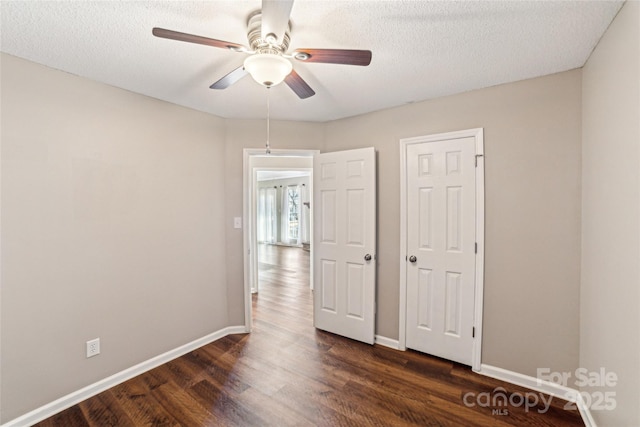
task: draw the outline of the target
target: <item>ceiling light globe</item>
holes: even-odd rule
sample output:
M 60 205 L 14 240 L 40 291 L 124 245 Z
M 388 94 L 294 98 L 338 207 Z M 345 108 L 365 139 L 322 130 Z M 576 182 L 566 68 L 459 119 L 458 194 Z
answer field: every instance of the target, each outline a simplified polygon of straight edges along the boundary
M 293 67 L 290 61 L 279 55 L 268 53 L 259 53 L 246 58 L 244 62 L 244 68 L 252 77 L 258 83 L 267 87 L 275 86 L 283 81 L 291 72 Z

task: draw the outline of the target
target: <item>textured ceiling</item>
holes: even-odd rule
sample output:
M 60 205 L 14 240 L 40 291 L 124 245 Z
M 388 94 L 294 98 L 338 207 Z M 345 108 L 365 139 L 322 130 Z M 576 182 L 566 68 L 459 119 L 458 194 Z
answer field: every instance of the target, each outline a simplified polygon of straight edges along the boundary
M 362 1 L 296 0 L 292 12 L 291 48 L 327 48 L 370 49 L 374 54 L 369 67 L 294 62 L 294 67 L 316 92 L 315 96 L 301 101 L 284 83 L 270 90 L 271 117 L 277 119 L 327 121 L 432 98 L 568 70 L 581 67 L 622 5 L 621 1 L 446 1 Z M 155 26 L 247 45 L 246 21 L 249 14 L 261 6 L 260 1 L 4 1 L 0 2 L 1 24 L 0 46 L 3 52 L 107 84 L 227 118 L 265 118 L 267 91 L 248 76 L 226 90 L 210 90 L 209 85 L 242 64 L 246 55 L 222 49 L 153 37 L 150 30 Z

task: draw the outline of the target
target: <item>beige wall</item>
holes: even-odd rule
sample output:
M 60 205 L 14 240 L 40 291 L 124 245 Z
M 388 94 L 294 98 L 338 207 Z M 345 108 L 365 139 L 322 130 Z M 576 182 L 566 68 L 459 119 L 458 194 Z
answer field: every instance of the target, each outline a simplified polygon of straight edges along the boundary
M 227 310 L 225 258 L 225 149 L 224 120 L 93 82 L 2 54 L 1 157 L 2 277 L 1 323 L 2 423 L 113 374 L 227 326 Z M 85 358 L 85 340 L 101 337 L 102 354 L 90 359 Z
M 602 367 L 617 374 L 619 381 L 615 387 L 607 387 L 604 391 L 615 392 L 616 411 L 593 411 L 596 421 L 603 426 L 640 426 L 640 30 L 640 3 L 634 1 L 626 3 L 592 54 L 583 70 L 583 147 L 582 262 L 580 353 L 580 366 L 596 372 Z M 604 390 L 584 388 L 585 392 L 600 392 Z
M 399 142 L 401 138 L 481 127 L 485 129 L 486 246 L 483 355 L 482 362 L 535 377 L 537 367 L 547 367 L 553 370 L 574 370 L 578 365 L 580 236 L 580 130 L 581 72 L 577 70 L 504 85 L 327 123 L 325 150 L 330 151 L 374 145 L 378 152 L 378 308 L 376 334 L 398 339 L 399 263 L 401 259 L 399 209 Z

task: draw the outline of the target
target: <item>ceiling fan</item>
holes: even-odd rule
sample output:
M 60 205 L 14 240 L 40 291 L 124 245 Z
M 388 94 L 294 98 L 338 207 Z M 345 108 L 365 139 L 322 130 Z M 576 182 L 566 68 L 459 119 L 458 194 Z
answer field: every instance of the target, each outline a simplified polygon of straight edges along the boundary
M 284 81 L 302 100 L 312 96 L 316 93 L 293 68 L 292 59 L 310 63 L 325 63 L 366 66 L 370 64 L 372 55 L 370 50 L 333 49 L 296 49 L 288 54 L 291 27 L 289 19 L 294 0 L 262 0 L 262 9 L 250 14 L 247 25 L 249 48 L 240 44 L 154 27 L 152 31 L 153 36 L 221 48 L 249 55 L 241 65 L 211 85 L 210 89 L 225 89 L 249 74 L 259 83 L 269 88 Z

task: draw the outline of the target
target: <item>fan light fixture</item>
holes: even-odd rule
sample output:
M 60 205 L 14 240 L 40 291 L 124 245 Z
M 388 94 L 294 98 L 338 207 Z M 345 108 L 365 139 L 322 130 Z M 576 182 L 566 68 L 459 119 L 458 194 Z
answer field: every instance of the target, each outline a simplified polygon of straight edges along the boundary
M 244 68 L 252 77 L 258 83 L 267 87 L 275 86 L 283 81 L 291 72 L 293 67 L 291 62 L 279 55 L 270 53 L 259 53 L 246 58 L 244 62 Z

